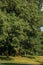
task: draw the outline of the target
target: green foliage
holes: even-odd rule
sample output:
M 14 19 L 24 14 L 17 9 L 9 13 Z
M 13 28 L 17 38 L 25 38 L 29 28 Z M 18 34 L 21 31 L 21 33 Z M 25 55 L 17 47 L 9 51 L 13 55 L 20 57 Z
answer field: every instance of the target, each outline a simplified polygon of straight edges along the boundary
M 0 47 L 3 46 L 4 46 L 4 49 L 6 46 L 6 50 L 4 52 L 7 50 L 8 50 L 9 55 L 11 51 L 12 53 L 13 55 L 14 51 L 12 52 L 11 49 L 9 53 L 9 51 L 10 45 L 12 47 L 13 45 L 13 49 L 17 52 L 17 50 L 20 55 L 20 53 L 26 55 L 24 54 L 28 54 L 35 55 L 33 54 L 40 55 L 42 54 L 41 50 L 42 51 L 41 41 L 40 36 L 42 38 L 41 34 L 42 34 L 40 30 L 40 26 L 43 25 L 42 22 L 43 24 L 42 20 L 43 16 L 40 9 L 38 5 L 37 6 L 38 2 L 35 0 L 29 0 L 31 1 L 27 0 L 1 0 L 0 3 Z

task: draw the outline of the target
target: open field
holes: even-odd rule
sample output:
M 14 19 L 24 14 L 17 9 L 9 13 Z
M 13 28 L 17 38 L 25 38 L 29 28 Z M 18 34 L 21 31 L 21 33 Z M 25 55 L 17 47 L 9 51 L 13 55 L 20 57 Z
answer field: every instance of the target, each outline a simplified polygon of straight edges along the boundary
M 20 65 L 23 64 L 23 65 L 26 64 L 27 65 L 27 64 L 43 64 L 43 56 L 34 56 L 34 57 L 33 56 L 32 57 L 30 56 L 29 57 L 20 57 L 20 56 L 16 56 L 16 57 L 10 57 L 8 60 L 6 57 L 0 57 L 0 63 L 15 63 L 15 65 Z M 6 65 L 6 64 L 2 64 L 2 65 Z M 8 64 L 11 65 L 11 64 Z M 14 65 L 14 64 L 13 65 Z

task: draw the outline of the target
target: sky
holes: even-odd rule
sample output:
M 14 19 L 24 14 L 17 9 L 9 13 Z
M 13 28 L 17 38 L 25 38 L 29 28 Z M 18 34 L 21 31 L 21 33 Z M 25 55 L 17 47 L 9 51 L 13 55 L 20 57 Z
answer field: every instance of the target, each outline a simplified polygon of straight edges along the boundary
M 43 11 L 43 3 L 42 6 L 41 11 Z
M 41 31 L 43 31 L 43 27 L 41 27 Z
M 43 27 L 41 27 L 41 31 L 43 31 Z M 41 11 L 43 11 L 43 4 L 42 7 Z
M 42 12 L 43 10 L 43 6 L 41 10 Z

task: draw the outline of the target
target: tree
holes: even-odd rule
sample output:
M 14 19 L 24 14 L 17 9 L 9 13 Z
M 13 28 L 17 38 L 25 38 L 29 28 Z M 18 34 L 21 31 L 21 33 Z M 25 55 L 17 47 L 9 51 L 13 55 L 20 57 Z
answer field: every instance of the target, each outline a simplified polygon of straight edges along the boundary
M 18 50 L 19 54 L 20 54 L 22 51 L 25 56 L 27 53 L 32 55 L 37 54 L 35 55 L 39 55 L 39 49 L 40 50 L 42 49 L 41 48 L 40 44 L 41 46 L 41 41 L 39 37 L 41 36 L 40 33 L 41 35 L 40 26 L 43 25 L 42 22 L 43 15 L 40 9 L 40 8 L 39 4 L 40 6 L 42 2 L 42 0 L 41 1 L 37 0 L 39 1 L 35 0 L 9 0 L 11 1 L 7 0 L 1 0 L 0 3 L 0 13 L 1 17 L 0 22 L 1 20 L 0 25 L 1 23 L 0 30 L 1 34 L 0 41 L 1 43 L 0 44 L 4 45 L 4 47 L 7 46 L 8 47 L 7 51 L 9 51 L 9 43 L 12 48 L 13 45 L 13 49 L 17 52 Z M 12 52 L 11 49 L 10 52 Z M 40 52 L 41 54 L 42 52 L 41 51 Z M 41 21 L 41 25 L 40 23 Z M 2 25 L 3 23 L 3 27 Z

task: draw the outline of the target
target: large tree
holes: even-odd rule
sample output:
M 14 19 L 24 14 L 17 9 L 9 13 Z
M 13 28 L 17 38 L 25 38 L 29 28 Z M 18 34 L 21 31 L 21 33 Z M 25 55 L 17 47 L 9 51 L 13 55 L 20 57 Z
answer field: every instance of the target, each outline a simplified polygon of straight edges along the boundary
M 31 55 L 36 54 L 42 53 L 41 50 L 41 42 L 39 37 L 41 36 L 40 33 L 41 35 L 40 26 L 42 25 L 43 25 L 43 24 L 39 24 L 41 23 L 40 22 L 42 23 L 42 18 L 43 18 L 42 13 L 40 9 L 40 7 L 41 3 L 40 5 L 41 0 L 40 1 L 38 0 L 39 1 L 35 0 L 0 0 L 0 42 L 1 46 L 7 47 L 6 48 L 7 52 L 5 52 L 9 54 L 9 47 L 13 47 L 14 51 L 13 51 L 11 48 L 10 53 L 12 52 L 13 54 L 15 50 L 17 55 L 24 54 L 24 55 L 29 54 L 33 54 Z

